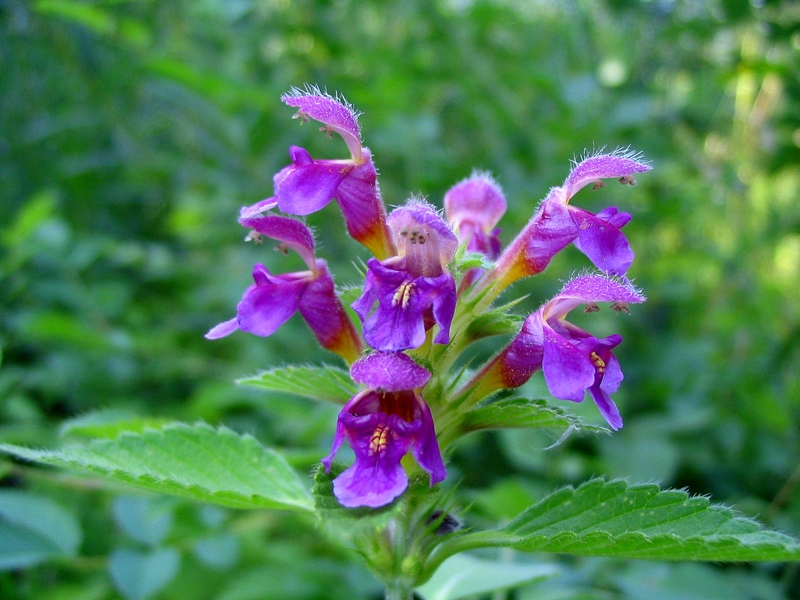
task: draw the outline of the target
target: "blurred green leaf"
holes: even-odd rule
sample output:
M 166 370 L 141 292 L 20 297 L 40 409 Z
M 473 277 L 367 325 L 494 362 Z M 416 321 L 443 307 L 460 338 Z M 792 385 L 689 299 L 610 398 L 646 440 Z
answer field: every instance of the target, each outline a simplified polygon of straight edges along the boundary
M 104 34 L 114 33 L 116 27 L 114 20 L 107 12 L 100 7 L 88 3 L 71 0 L 37 0 L 35 7 L 36 11 L 42 14 L 57 16 L 85 26 L 97 33 Z
M 117 590 L 128 600 L 145 600 L 169 584 L 177 574 L 180 562 L 180 556 L 174 548 L 161 548 L 146 552 L 142 552 L 130 549 L 117 549 L 111 553 L 108 566 L 111 577 Z
M 223 569 L 229 568 L 235 565 L 239 559 L 240 551 L 240 546 L 238 538 L 235 535 L 228 533 L 211 534 L 195 541 L 193 548 L 195 554 L 200 561 L 209 566 L 214 568 Z
M 485 560 L 466 554 L 458 554 L 447 559 L 428 582 L 414 590 L 426 600 L 456 600 L 462 598 L 516 587 L 529 583 L 553 577 L 559 574 L 559 568 L 551 564 L 518 563 L 496 560 Z
M 151 546 L 155 546 L 161 543 L 169 533 L 173 525 L 174 518 L 173 509 L 173 503 L 161 498 L 123 496 L 115 499 L 112 505 L 112 512 L 117 523 L 129 536 L 140 542 Z
M 262 446 L 251 436 L 241 436 L 224 427 L 214 428 L 205 424 L 173 424 L 158 430 L 146 430 L 141 433 L 124 433 L 114 440 L 100 439 L 83 446 L 67 446 L 60 450 L 37 450 L 6 444 L 0 445 L 0 450 L 24 459 L 103 475 L 113 480 L 150 491 L 175 495 L 237 508 L 276 508 L 313 511 L 310 497 L 297 475 L 279 454 Z
M 344 404 L 357 393 L 359 388 L 351 379 L 348 372 L 337 367 L 327 366 L 288 366 L 273 369 L 261 373 L 255 376 L 238 379 L 237 384 L 273 392 L 289 393 L 317 400 L 324 400 L 340 404 Z
M 79 523 L 73 515 L 48 498 L 19 490 L 0 490 L 0 569 L 16 569 L 29 567 L 51 557 L 63 555 L 75 555 L 81 543 L 82 535 Z

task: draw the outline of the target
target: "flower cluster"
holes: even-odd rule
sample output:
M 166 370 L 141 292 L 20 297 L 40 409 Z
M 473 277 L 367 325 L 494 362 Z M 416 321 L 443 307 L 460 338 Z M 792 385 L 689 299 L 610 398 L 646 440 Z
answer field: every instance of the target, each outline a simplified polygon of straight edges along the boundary
M 335 455 L 345 440 L 354 451 L 356 461 L 333 480 L 334 496 L 346 507 L 383 507 L 406 491 L 410 473 L 421 468 L 433 486 L 447 477 L 435 424 L 440 418 L 453 427 L 479 402 L 488 402 L 497 390 L 522 386 L 539 368 L 553 397 L 581 403 L 587 391 L 612 429 L 623 427 L 620 413 L 611 398 L 624 376 L 612 351 L 623 339 L 617 334 L 598 339 L 565 319 L 570 311 L 584 304 L 588 312 L 599 310 L 598 303 L 609 302 L 614 310 L 627 312 L 630 304 L 645 301 L 626 277 L 634 255 L 621 229 L 632 217 L 611 206 L 595 214 L 569 204 L 578 191 L 589 184 L 600 188 L 609 177 L 633 185 L 634 175 L 650 169 L 637 155 L 626 152 L 591 155 L 576 163 L 563 185 L 552 189 L 524 228 L 503 251 L 497 226 L 506 209 L 506 199 L 494 178 L 479 171 L 450 189 L 444 196 L 444 217 L 433 205 L 415 197 L 388 214 L 384 208 L 370 151 L 362 145 L 357 113 L 350 105 L 315 88 L 292 91 L 281 99 L 298 110 L 296 118 L 320 121 L 326 134 L 342 136 L 350 156 L 340 160 L 317 160 L 301 147 L 290 148 L 291 163 L 274 176 L 274 195 L 240 211 L 240 222 L 255 240 L 264 236 L 277 240 L 282 249 L 298 252 L 309 270 L 275 275 L 260 263 L 253 268 L 254 283 L 244 293 L 235 317 L 212 328 L 205 336 L 213 340 L 240 330 L 267 337 L 298 312 L 322 346 L 348 362 L 352 379 L 363 388 L 341 408 L 330 455 L 321 462 L 329 472 Z M 449 369 L 471 340 L 470 325 L 516 280 L 540 273 L 571 241 L 600 271 L 575 277 L 553 298 L 527 317 L 517 335 L 459 387 Z M 370 251 L 362 294 L 350 305 L 361 324 L 352 322 L 325 261 L 316 257 L 313 233 L 302 221 L 273 211 L 301 217 L 320 210 L 334 200 L 339 204 L 348 233 Z

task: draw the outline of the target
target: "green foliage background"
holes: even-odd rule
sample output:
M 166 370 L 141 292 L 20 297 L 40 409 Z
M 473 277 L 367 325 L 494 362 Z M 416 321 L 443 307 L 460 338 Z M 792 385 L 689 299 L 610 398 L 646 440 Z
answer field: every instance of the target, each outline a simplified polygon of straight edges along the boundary
M 337 407 L 235 387 L 232 380 L 285 362 L 332 362 L 296 317 L 268 340 L 240 334 L 212 343 L 201 337 L 211 326 L 232 316 L 255 261 L 278 263 L 268 247 L 243 244 L 237 209 L 272 194 L 272 175 L 288 162 L 288 145 L 302 145 L 321 158 L 341 155 L 345 146 L 295 122 L 278 97 L 294 85 L 313 83 L 341 93 L 360 110 L 363 135 L 380 170 L 384 199 L 392 206 L 419 192 L 438 205 L 447 188 L 477 168 L 494 172 L 510 201 L 502 238 L 508 243 L 550 187 L 562 183 L 572 159 L 593 148 L 627 146 L 643 151 L 654 167 L 634 189 L 612 186 L 574 200 L 590 210 L 613 204 L 634 214 L 625 231 L 637 256 L 630 274 L 650 298 L 629 317 L 589 315 L 592 332 L 625 336 L 618 354 L 627 378 L 616 398 L 627 424 L 615 436 L 576 436 L 549 450 L 554 438 L 519 430 L 473 435 L 458 448 L 449 475 L 473 525 L 509 518 L 555 487 L 603 474 L 659 483 L 711 496 L 782 531 L 800 536 L 800 98 L 800 8 L 787 1 L 605 0 L 434 1 L 144 0 L 2 0 L 0 18 L 0 442 L 50 447 L 82 430 L 59 425 L 89 412 L 220 423 L 282 449 L 303 473 L 329 451 Z M 319 537 L 304 518 L 276 512 L 223 512 L 185 502 L 129 497 L 94 481 L 0 461 L 0 492 L 23 490 L 60 506 L 84 533 L 79 547 L 73 536 L 28 569 L 0 572 L 0 596 L 11 599 L 106 598 L 376 598 L 379 585 L 337 541 Z M 510 592 L 513 598 L 800 598 L 800 576 L 792 566 L 720 567 L 596 559 L 563 559 L 559 578 Z M 356 282 L 364 250 L 345 235 L 334 205 L 309 218 L 340 285 Z M 530 295 L 519 311 L 531 311 L 560 288 L 559 280 L 588 265 L 582 254 L 568 248 L 543 275 L 514 287 Z M 587 403 L 563 408 L 599 420 Z M 536 377 L 527 391 L 547 396 Z M 477 349 L 485 356 L 500 345 L 496 340 Z M 124 573 L 147 573 L 135 586 Z

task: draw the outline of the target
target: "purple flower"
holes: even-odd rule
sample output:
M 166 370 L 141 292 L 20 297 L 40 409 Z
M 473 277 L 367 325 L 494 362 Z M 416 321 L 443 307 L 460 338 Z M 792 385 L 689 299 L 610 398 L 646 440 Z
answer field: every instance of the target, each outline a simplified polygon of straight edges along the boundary
M 430 205 L 421 201 L 414 201 L 393 211 L 387 221 L 395 233 L 400 255 L 383 261 L 370 258 L 363 295 L 351 305 L 363 323 L 364 337 L 370 346 L 381 351 L 398 351 L 420 347 L 425 342 L 426 332 L 435 323 L 439 328 L 434 343 L 447 344 L 450 338 L 450 327 L 454 314 L 457 296 L 454 278 L 445 268 L 453 257 L 458 245 L 457 239 L 447 224 Z
M 500 229 L 494 229 L 506 210 L 506 201 L 501 189 L 491 176 L 485 173 L 475 172 L 472 176 L 458 183 L 444 194 L 445 213 L 449 222 L 458 233 L 459 240 L 466 243 L 469 251 L 482 253 L 492 260 L 498 259 L 501 251 L 499 236 Z
M 282 97 L 282 102 L 299 109 L 295 116 L 305 121 L 313 119 L 323 123 L 321 130 L 331 135 L 335 132 L 343 138 L 351 152 L 350 160 L 314 160 L 305 149 L 295 146 L 289 148 L 292 163 L 274 176 L 275 196 L 242 209 L 241 218 L 249 218 L 277 206 L 281 211 L 296 215 L 306 215 L 320 210 L 335 198 L 341 208 L 349 234 L 368 248 L 380 259 L 388 258 L 396 253 L 391 233 L 386 224 L 386 216 L 377 181 L 377 176 L 370 151 L 361 145 L 360 129 L 357 121 L 358 113 L 346 102 L 323 93 L 318 88 L 310 88 L 306 91 L 295 89 Z
M 355 452 L 355 463 L 334 479 L 334 493 L 341 504 L 347 507 L 378 507 L 386 505 L 402 494 L 408 484 L 408 477 L 400 462 L 410 449 L 418 464 L 430 475 L 431 486 L 443 480 L 447 475 L 437 442 L 431 412 L 419 393 L 432 375 L 403 353 L 376 353 L 356 361 L 351 368 L 352 379 L 367 387 L 345 404 L 339 416 L 332 451 L 322 462 L 328 472 L 335 454 L 346 439 Z
M 567 314 L 579 305 L 586 304 L 588 313 L 597 310 L 596 302 L 612 302 L 614 310 L 627 311 L 627 304 L 644 302 L 644 296 L 627 282 L 622 282 L 600 275 L 585 275 L 573 279 L 566 284 L 559 294 L 527 318 L 519 334 L 475 376 L 465 389 L 477 400 L 498 389 L 522 386 L 540 367 L 551 394 L 560 399 L 581 402 L 587 389 L 609 425 L 615 430 L 622 427 L 622 420 L 611 396 L 618 388 L 623 378 L 619 364 L 611 351 L 623 340 L 620 335 L 597 338 L 566 320 Z
M 360 354 L 362 349 L 361 341 L 335 292 L 334 283 L 324 260 L 316 259 L 314 255 L 314 241 L 311 231 L 303 224 L 291 218 L 273 215 L 242 219 L 240 223 L 262 235 L 278 240 L 282 248 L 296 250 L 310 268 L 303 272 L 273 275 L 263 264 L 256 264 L 253 271 L 254 284 L 246 290 L 237 308 L 237 316 L 214 327 L 204 336 L 209 339 L 217 339 L 228 335 L 239 329 L 263 337 L 269 336 L 299 310 L 322 346 L 352 363 Z
M 631 265 L 634 256 L 627 240 L 620 230 L 630 219 L 630 215 L 611 206 L 595 214 L 568 204 L 572 197 L 582 188 L 591 183 L 596 187 L 603 187 L 602 178 L 617 178 L 623 183 L 634 184 L 633 174 L 647 171 L 652 167 L 640 161 L 639 156 L 628 152 L 617 152 L 610 154 L 591 156 L 575 166 L 562 186 L 553 188 L 538 208 L 532 219 L 501 256 L 484 285 L 494 284 L 497 293 L 518 279 L 543 271 L 556 253 L 572 241 L 603 272 L 623 276 Z

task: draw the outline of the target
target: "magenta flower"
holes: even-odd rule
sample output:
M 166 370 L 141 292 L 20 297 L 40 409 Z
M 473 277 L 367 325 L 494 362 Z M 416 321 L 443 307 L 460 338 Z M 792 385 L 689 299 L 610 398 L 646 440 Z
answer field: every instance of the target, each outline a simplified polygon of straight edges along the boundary
M 552 188 L 527 225 L 501 256 L 495 268 L 486 279 L 486 284 L 495 284 L 497 293 L 518 279 L 538 273 L 545 269 L 555 254 L 572 242 L 603 272 L 623 276 L 631 265 L 634 255 L 621 229 L 630 219 L 630 215 L 611 206 L 595 214 L 568 204 L 572 197 L 582 188 L 591 183 L 596 187 L 603 187 L 602 178 L 617 178 L 623 183 L 634 184 L 633 174 L 647 171 L 652 167 L 640 161 L 638 155 L 625 152 L 617 152 L 610 154 L 591 156 L 575 166 L 562 186 Z
M 305 215 L 318 211 L 335 199 L 341 208 L 349 234 L 368 248 L 380 259 L 388 258 L 396 253 L 391 233 L 386 224 L 386 216 L 377 181 L 377 173 L 369 150 L 361 145 L 360 129 L 357 121 L 358 113 L 346 102 L 323 93 L 315 87 L 304 91 L 295 89 L 281 98 L 283 102 L 298 109 L 296 117 L 306 121 L 313 119 L 323 123 L 322 131 L 331 135 L 335 132 L 343 138 L 352 154 L 347 160 L 314 160 L 305 149 L 295 146 L 290 148 L 291 163 L 274 176 L 275 196 L 242 209 L 241 218 L 249 218 L 277 206 L 283 212 L 296 215 Z
M 433 342 L 443 344 L 449 343 L 451 326 L 456 304 L 456 286 L 452 275 L 446 269 L 458 246 L 458 240 L 447 224 L 428 203 L 414 201 L 393 211 L 387 221 L 395 234 L 400 255 L 383 261 L 372 259 L 367 262 L 368 269 L 363 295 L 351 305 L 363 323 L 364 337 L 370 346 L 381 351 L 398 351 L 420 347 L 424 343 L 427 329 L 436 324 L 439 329 Z
M 246 290 L 237 308 L 237 316 L 214 327 L 204 336 L 209 339 L 217 339 L 228 335 L 239 329 L 265 338 L 273 333 L 299 310 L 322 346 L 352 363 L 360 354 L 362 347 L 359 337 L 335 292 L 334 283 L 324 260 L 316 259 L 314 255 L 314 241 L 311 231 L 303 224 L 291 218 L 273 215 L 242 219 L 240 223 L 262 235 L 278 240 L 283 248 L 295 250 L 308 265 L 309 271 L 274 275 L 262 264 L 256 264 L 253 271 L 254 284 Z
M 418 391 L 429 382 L 431 374 L 403 353 L 376 353 L 359 360 L 351 366 L 351 376 L 357 382 L 367 387 L 346 403 L 339 415 L 332 451 L 322 462 L 328 472 L 335 454 L 346 439 L 355 452 L 355 463 L 334 479 L 334 493 L 341 504 L 347 507 L 378 507 L 386 505 L 402 494 L 408 484 L 408 477 L 400 462 L 410 449 L 417 462 L 430 476 L 431 487 L 446 478 L 446 471 L 437 442 L 431 412 Z
M 610 395 L 618 389 L 623 377 L 619 364 L 611 351 L 622 341 L 622 336 L 614 334 L 601 339 L 566 321 L 566 314 L 581 304 L 587 305 L 587 312 L 597 310 L 596 302 L 612 302 L 615 310 L 627 310 L 627 304 L 644 302 L 645 297 L 630 284 L 599 275 L 585 275 L 573 279 L 566 284 L 559 294 L 527 318 L 519 334 L 472 379 L 467 388 L 477 399 L 499 389 L 522 386 L 540 367 L 550 391 L 556 398 L 581 402 L 588 390 L 608 424 L 615 430 L 622 427 L 622 419 Z
M 446 217 L 458 235 L 459 240 L 466 243 L 468 250 L 486 255 L 491 260 L 497 259 L 501 251 L 501 244 L 498 236 L 500 231 L 495 227 L 507 209 L 506 200 L 499 186 L 488 173 L 475 172 L 468 178 L 458 183 L 445 193 L 444 202 Z

